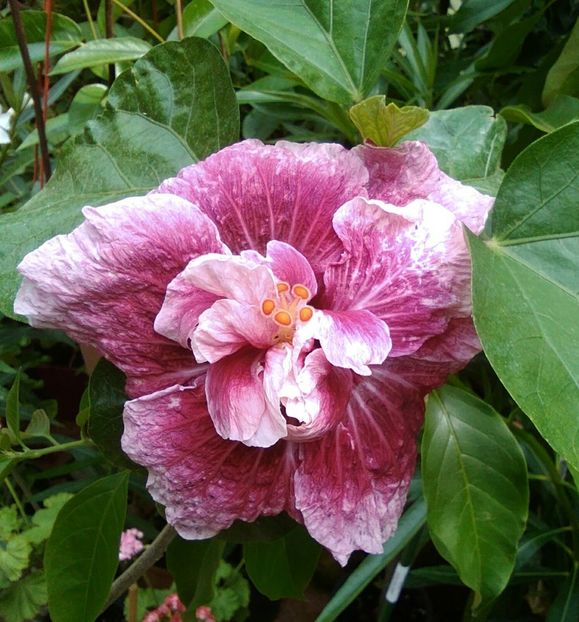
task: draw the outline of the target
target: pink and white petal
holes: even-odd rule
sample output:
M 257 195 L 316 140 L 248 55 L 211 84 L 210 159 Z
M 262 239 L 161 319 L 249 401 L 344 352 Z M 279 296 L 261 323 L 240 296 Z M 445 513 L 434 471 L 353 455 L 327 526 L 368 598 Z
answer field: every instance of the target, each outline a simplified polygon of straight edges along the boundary
M 298 424 L 288 423 L 288 440 L 298 442 L 310 441 L 323 436 L 333 430 L 344 417 L 345 410 L 350 398 L 353 384 L 352 373 L 348 370 L 335 367 L 329 363 L 322 350 L 319 348 L 306 355 L 302 369 L 295 375 L 295 384 L 298 392 L 289 390 L 285 386 L 280 393 L 281 400 L 284 404 L 289 423 L 294 419 Z
M 250 348 L 246 348 L 220 360 L 208 367 L 206 383 L 207 407 L 217 433 L 225 439 L 241 442 L 248 446 L 261 447 L 269 447 L 275 444 L 278 440 L 287 436 L 287 425 L 280 409 L 279 401 L 271 401 L 264 389 L 264 352 Z
M 132 460 L 148 469 L 149 475 L 147 486 L 154 499 L 166 507 L 166 518 L 185 539 L 206 539 L 227 528 L 237 519 L 250 522 L 262 515 L 275 515 L 293 506 L 290 496 L 293 465 L 293 447 L 283 442 L 270 449 L 251 448 L 241 443 L 225 440 L 216 433 L 206 406 L 203 384 L 195 387 L 175 387 L 128 402 L 125 406 L 124 419 L 123 449 Z
M 316 311 L 314 322 L 316 336 L 328 361 L 335 366 L 352 370 L 359 375 L 369 376 L 372 372 L 368 365 L 374 365 L 381 364 L 387 357 L 392 347 L 392 342 L 388 325 L 372 313 L 366 310 L 326 311 Z
M 326 263 L 339 255 L 340 243 L 331 227 L 332 216 L 339 206 L 351 198 L 360 195 L 366 196 L 367 171 L 359 157 L 337 144 L 296 144 L 281 142 L 273 146 L 267 146 L 256 140 L 247 140 L 226 148 L 199 163 L 183 169 L 177 177 L 164 182 L 157 191 L 177 194 L 195 203 L 218 225 L 226 244 L 236 253 L 246 249 L 254 249 L 264 255 L 268 240 L 280 240 L 290 244 L 308 259 L 316 273 L 323 271 Z
M 344 252 L 341 261 L 329 266 L 325 275 L 326 291 L 317 306 L 334 310 L 368 310 L 388 325 L 392 342 L 391 356 L 401 356 L 417 350 L 428 338 L 444 332 L 451 318 L 470 315 L 470 259 L 461 225 L 448 210 L 430 201 L 416 200 L 402 208 L 377 201 L 370 201 L 359 198 L 344 205 L 335 215 L 334 226 L 344 245 Z
M 369 170 L 370 178 L 368 189 L 370 198 L 378 199 L 401 207 L 418 198 L 428 199 L 443 206 L 475 233 L 482 231 L 489 211 L 494 203 L 494 198 L 479 192 L 475 189 L 451 178 L 440 170 L 435 157 L 425 144 L 417 141 L 408 141 L 393 149 L 365 145 L 357 147 L 353 150 L 362 160 Z
M 155 322 L 155 331 L 180 343 L 183 347 L 187 347 L 201 315 L 219 298 L 229 298 L 245 304 L 259 306 L 264 298 L 276 296 L 275 281 L 272 271 L 265 263 L 265 257 L 258 262 L 252 257 L 210 253 L 192 260 L 169 284 L 164 302 Z
M 316 295 L 318 287 L 315 275 L 307 259 L 298 251 L 288 244 L 274 240 L 267 243 L 267 256 L 272 270 L 277 279 L 286 282 L 292 286 L 298 284 L 305 286 L 309 291 L 312 298 Z
M 255 348 L 266 349 L 273 343 L 273 337 L 278 328 L 270 319 L 262 314 L 258 306 L 251 306 L 228 299 L 219 299 L 212 306 L 201 314 L 198 323 L 191 336 L 191 347 L 197 361 L 213 363 L 249 344 Z
M 423 417 L 424 405 L 422 393 L 391 377 L 385 382 L 381 374 L 375 373 L 370 377 L 361 379 L 354 388 L 344 421 L 318 441 L 300 444 L 300 463 L 294 478 L 296 505 L 310 534 L 319 542 L 330 550 L 336 559 L 344 566 L 353 550 L 361 549 L 369 553 L 381 553 L 384 543 L 394 532 L 403 509 L 409 484 L 415 467 L 416 449 L 415 439 Z
M 131 197 L 105 206 L 84 208 L 85 221 L 71 233 L 53 238 L 25 257 L 18 268 L 25 278 L 15 301 L 15 312 L 27 316 L 32 326 L 60 328 L 77 341 L 94 346 L 128 375 L 128 395 L 137 396 L 177 383 L 185 383 L 199 372 L 191 353 L 153 331 L 154 319 L 162 305 L 167 285 L 187 264 L 192 258 L 204 253 L 223 252 L 224 247 L 214 224 L 195 206 L 183 199 L 172 195 L 157 194 L 144 197 Z

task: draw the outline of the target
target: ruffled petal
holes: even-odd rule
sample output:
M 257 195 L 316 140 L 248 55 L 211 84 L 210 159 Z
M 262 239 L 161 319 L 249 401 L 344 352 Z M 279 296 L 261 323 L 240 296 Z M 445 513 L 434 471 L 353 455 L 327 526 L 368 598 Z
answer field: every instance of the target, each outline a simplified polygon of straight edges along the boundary
M 470 315 L 470 260 L 461 225 L 448 210 L 432 202 L 417 199 L 402 209 L 376 200 L 355 199 L 344 205 L 334 216 L 334 226 L 344 245 L 344 253 L 341 261 L 328 267 L 325 276 L 326 290 L 318 307 L 335 310 L 368 310 L 388 325 L 392 342 L 391 356 L 400 356 L 417 350 L 428 338 L 444 332 L 451 318 Z
M 316 335 L 329 362 L 333 365 L 344 368 L 352 369 L 355 373 L 366 376 L 372 373 L 368 365 L 374 365 L 382 363 L 388 355 L 392 347 L 389 329 L 386 323 L 367 310 L 349 310 L 347 311 L 317 311 L 316 316 Z
M 416 448 L 415 438 L 423 417 L 424 407 L 423 394 L 393 375 L 385 375 L 379 366 L 372 376 L 361 380 L 355 387 L 343 422 L 317 442 L 300 444 L 300 464 L 294 477 L 296 505 L 310 534 L 331 551 L 335 558 L 344 566 L 353 550 L 361 549 L 369 553 L 380 553 L 384 543 L 394 532 L 403 509 L 410 480 L 415 467 Z
M 281 412 L 279 401 L 270 400 L 264 388 L 264 376 L 269 370 L 265 369 L 264 352 L 246 348 L 209 366 L 206 383 L 207 403 L 209 413 L 219 435 L 226 439 L 240 441 L 249 446 L 262 447 L 269 447 L 275 444 L 278 440 L 287 436 L 286 422 Z
M 206 539 L 229 527 L 235 519 L 252 522 L 262 515 L 276 515 L 290 506 L 291 476 L 293 469 L 292 447 L 282 442 L 267 450 L 248 447 L 244 444 L 225 440 L 217 434 L 207 411 L 203 386 L 194 387 L 175 387 L 129 402 L 125 405 L 122 443 L 123 449 L 132 460 L 149 469 L 148 488 L 153 498 L 166 507 L 166 518 L 185 539 Z
M 287 283 L 291 286 L 298 284 L 305 286 L 309 291 L 313 298 L 317 292 L 317 284 L 315 275 L 307 259 L 298 251 L 288 244 L 274 240 L 267 243 L 267 259 L 276 278 Z
M 256 261 L 250 256 L 233 256 L 229 254 L 206 254 L 190 262 L 183 271 L 172 280 L 167 289 L 165 300 L 155 322 L 155 331 L 187 347 L 202 314 L 218 299 L 225 298 L 234 300 L 246 307 L 254 306 L 258 310 L 262 298 L 276 296 L 275 280 L 271 269 L 262 261 Z M 229 318 L 223 317 L 225 324 Z
M 416 199 L 428 199 L 441 205 L 447 209 L 475 233 L 479 233 L 483 228 L 489 211 L 494 203 L 493 197 L 482 194 L 476 190 L 453 179 L 442 172 L 439 168 L 435 157 L 425 144 L 417 141 L 408 141 L 395 148 L 385 148 L 362 145 L 353 149 L 368 169 L 370 177 L 368 191 L 370 199 L 378 199 L 399 206 L 403 206 Z
M 236 253 L 244 249 L 253 249 L 265 255 L 267 241 L 274 240 L 287 242 L 307 257 L 316 273 L 339 254 L 340 243 L 331 227 L 332 216 L 339 206 L 356 195 L 366 196 L 367 171 L 361 159 L 338 144 L 296 144 L 280 142 L 273 146 L 267 146 L 256 140 L 248 140 L 224 149 L 202 162 L 183 169 L 177 177 L 163 182 L 158 191 L 176 194 L 194 202 L 218 225 L 225 243 Z
M 167 285 L 187 264 L 192 258 L 204 253 L 223 252 L 224 248 L 214 224 L 190 202 L 176 196 L 159 194 L 150 196 L 127 198 L 115 203 L 96 208 L 88 207 L 83 210 L 86 220 L 70 234 L 53 238 L 25 257 L 18 268 L 25 277 L 15 303 L 15 312 L 27 316 L 32 326 L 62 329 L 76 341 L 94 346 L 128 375 L 127 389 L 130 396 L 138 396 L 177 383 L 185 383 L 198 372 L 192 354 L 154 332 L 153 325 L 155 317 L 161 307 Z

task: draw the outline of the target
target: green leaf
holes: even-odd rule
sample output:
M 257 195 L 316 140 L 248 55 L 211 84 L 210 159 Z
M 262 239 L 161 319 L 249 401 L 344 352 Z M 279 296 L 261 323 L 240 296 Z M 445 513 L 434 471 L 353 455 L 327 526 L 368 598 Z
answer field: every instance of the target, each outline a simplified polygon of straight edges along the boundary
M 178 42 L 169 42 L 155 47 L 131 68 L 120 75 L 111 89 L 108 99 L 109 105 L 116 109 L 140 113 L 171 128 L 186 141 L 191 152 L 196 159 L 201 159 L 237 140 L 239 136 L 239 111 L 228 70 L 219 52 L 210 42 L 195 37 Z
M 167 550 L 166 556 L 167 568 L 174 578 L 179 596 L 189 609 L 194 610 L 197 606 L 209 603 L 215 594 L 215 579 L 226 543 L 215 538 L 209 540 L 195 541 L 188 541 L 178 537 L 172 541 Z
M 378 555 L 368 555 L 349 576 L 317 618 L 315 622 L 333 622 L 357 597 L 375 578 L 409 543 L 422 527 L 426 519 L 426 506 L 423 498 L 420 498 L 405 511 L 400 520 L 397 528 L 393 535 L 384 545 L 383 553 Z
M 106 601 L 118 563 L 119 542 L 125 519 L 128 484 L 128 472 L 123 472 L 98 480 L 85 488 L 66 503 L 59 513 L 46 546 L 45 567 L 48 590 L 50 615 L 53 622 L 94 622 Z
M 463 582 L 476 592 L 475 604 L 492 601 L 506 586 L 514 567 L 517 551 L 517 544 L 524 530 L 528 509 L 528 488 L 526 463 L 520 447 L 502 419 L 491 407 L 469 393 L 446 385 L 430 394 L 427 405 L 425 424 L 421 450 L 423 487 L 428 509 L 428 524 L 433 542 L 443 557 L 453 565 Z
M 12 582 L 18 581 L 22 575 L 23 572 L 28 566 L 30 554 L 32 549 L 30 544 L 22 535 L 14 535 L 9 538 L 7 542 L 0 543 L 0 589 L 7 587 Z
M 315 92 L 323 98 L 347 105 L 362 100 L 374 86 L 402 27 L 408 4 L 407 0 L 361 0 L 336 3 L 332 0 L 298 1 L 290 3 L 285 0 L 247 0 L 241 3 L 236 0 L 212 0 L 215 7 L 231 22 L 267 46 L 270 52 L 306 83 Z
M 552 103 L 557 95 L 566 94 L 568 95 L 579 96 L 579 19 L 577 19 L 574 27 L 559 57 L 549 71 L 546 78 L 542 96 L 543 101 L 546 106 Z
M 479 25 L 495 16 L 512 4 L 516 0 L 493 0 L 493 3 L 486 0 L 464 0 L 461 4 L 459 9 L 451 18 L 449 22 L 450 31 L 454 33 L 467 33 L 471 31 Z
M 501 154 L 505 142 L 507 128 L 505 120 L 501 117 L 495 117 L 492 109 L 486 106 L 465 106 L 467 107 L 431 112 L 427 124 L 405 136 L 409 140 L 421 140 L 426 142 L 435 155 L 442 170 L 452 177 L 471 185 L 475 185 L 499 172 Z
M 62 142 L 69 137 L 69 122 L 68 113 L 63 113 L 47 120 L 46 127 L 46 133 L 47 139 L 50 144 L 57 144 Z M 17 151 L 27 149 L 39 143 L 39 138 L 37 129 L 33 129 L 19 146 Z
M 250 598 L 250 587 L 247 580 L 240 571 L 221 559 L 215 578 L 215 594 L 209 603 L 210 608 L 214 616 L 218 620 L 231 620 L 238 610 L 248 607 Z
M 0 540 L 6 541 L 15 533 L 19 531 L 21 526 L 21 521 L 15 504 L 8 506 L 0 507 Z
M 75 95 L 69 107 L 68 114 L 69 131 L 71 135 L 79 134 L 83 129 L 88 121 L 95 118 L 102 111 L 102 107 L 101 103 L 107 92 L 107 88 L 104 84 L 97 83 L 93 84 L 88 84 L 80 88 Z
M 577 296 L 577 282 L 579 250 L 579 213 L 577 202 L 579 191 L 579 123 L 575 122 L 555 131 L 534 143 L 517 157 L 506 174 L 487 227 L 490 239 L 482 240 L 469 235 L 473 266 L 473 310 L 476 328 L 488 359 L 509 392 L 548 442 L 575 468 L 579 468 L 579 420 L 576 413 L 579 400 L 579 358 L 575 349 L 579 338 L 579 306 Z
M 13 317 L 12 304 L 19 282 L 16 267 L 24 255 L 55 235 L 69 232 L 82 221 L 81 208 L 86 205 L 98 205 L 114 201 L 127 196 L 144 194 L 194 160 L 193 156 L 181 138 L 170 129 L 139 114 L 123 112 L 108 112 L 88 124 L 85 134 L 67 142 L 60 153 L 58 168 L 44 189 L 16 212 L 3 215 L 3 242 L 0 249 L 0 307 L 4 314 Z
M 320 552 L 320 547 L 302 526 L 297 526 L 282 538 L 269 542 L 249 542 L 244 545 L 244 555 L 247 573 L 258 590 L 272 600 L 284 598 L 303 598 L 303 592 L 311 580 L 317 564 Z
M 556 598 L 549 610 L 546 622 L 576 622 L 579 617 L 579 561 L 576 560 L 570 575 L 568 579 L 561 585 Z
M 555 98 L 552 103 L 545 111 L 537 113 L 532 112 L 526 105 L 515 105 L 504 107 L 499 114 L 509 121 L 531 125 L 543 132 L 548 133 L 553 131 L 569 123 L 579 119 L 579 99 L 565 95 L 560 95 Z
M 8 429 L 17 441 L 21 440 L 20 423 L 20 371 L 16 376 L 6 398 L 6 407 L 5 416 Z
M 392 147 L 405 135 L 423 125 L 428 120 L 429 112 L 425 109 L 414 106 L 404 106 L 400 108 L 392 102 L 387 105 L 385 96 L 379 95 L 369 98 L 350 108 L 349 115 L 360 132 L 364 141 L 369 140 L 377 146 Z
M 31 418 L 25 430 L 25 435 L 32 437 L 47 437 L 50 433 L 50 420 L 46 412 L 42 409 L 38 409 L 33 412 Z
M 45 37 L 47 17 L 45 11 L 21 11 L 21 17 L 32 63 L 43 61 L 45 57 Z M 50 57 L 61 53 L 81 44 L 82 40 L 81 30 L 73 20 L 63 15 L 52 13 L 52 34 L 49 49 Z M 12 20 L 10 16 L 0 20 L 0 72 L 8 72 L 23 67 L 22 61 Z
M 73 495 L 67 492 L 63 492 L 46 498 L 43 503 L 44 508 L 37 510 L 32 518 L 32 522 L 33 526 L 23 532 L 23 537 L 32 544 L 37 545 L 48 539 L 52 531 L 53 526 L 58 514 L 67 501 L 71 499 Z
M 80 69 L 138 59 L 152 48 L 145 40 L 132 37 L 117 37 L 109 39 L 98 39 L 87 42 L 77 49 L 64 55 L 57 63 L 49 75 L 61 74 Z
M 193 0 L 187 4 L 183 12 L 183 30 L 186 37 L 196 37 L 207 38 L 214 34 L 226 25 L 228 22 L 218 10 L 213 7 L 212 3 L 208 0 Z M 169 40 L 177 39 L 177 29 L 175 28 L 168 37 Z
M 121 437 L 124 429 L 122 417 L 124 405 L 127 400 L 124 388 L 126 379 L 124 374 L 112 364 L 102 358 L 98 363 L 91 376 L 89 382 L 90 415 L 88 421 L 88 434 L 103 454 L 117 466 L 121 468 L 135 468 L 135 464 L 123 453 L 121 446 Z
M 17 582 L 11 585 L 0 593 L 0 619 L 4 622 L 21 622 L 28 620 L 36 619 L 42 608 L 47 602 L 47 593 L 44 575 L 41 571 L 35 571 Z

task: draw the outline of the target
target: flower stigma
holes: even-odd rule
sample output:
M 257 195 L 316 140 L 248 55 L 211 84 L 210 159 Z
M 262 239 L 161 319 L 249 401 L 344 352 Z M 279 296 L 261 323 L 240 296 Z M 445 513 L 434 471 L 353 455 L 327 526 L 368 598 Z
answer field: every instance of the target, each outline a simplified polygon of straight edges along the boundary
M 276 286 L 278 295 L 277 302 L 270 298 L 264 299 L 261 304 L 261 310 L 264 315 L 270 317 L 279 328 L 273 338 L 275 343 L 286 342 L 291 344 L 298 322 L 306 323 L 313 317 L 314 309 L 305 303 L 311 298 L 311 293 L 307 287 L 299 283 L 290 287 L 289 283 L 281 281 Z

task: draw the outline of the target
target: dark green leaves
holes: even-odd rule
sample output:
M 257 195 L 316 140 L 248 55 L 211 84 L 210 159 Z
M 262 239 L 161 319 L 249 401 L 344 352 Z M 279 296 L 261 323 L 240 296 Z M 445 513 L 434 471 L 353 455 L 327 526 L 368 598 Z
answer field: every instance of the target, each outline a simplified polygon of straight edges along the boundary
M 579 123 L 572 123 L 552 133 L 533 144 L 518 157 L 510 168 L 500 189 L 488 228 L 490 239 L 485 242 L 470 235 L 473 264 L 473 298 L 475 323 L 487 356 L 502 382 L 549 443 L 576 469 L 579 465 L 579 420 L 576 413 L 579 400 L 579 362 L 576 345 L 579 341 L 578 267 L 579 249 L 579 212 L 577 202 L 579 190 Z
M 248 0 L 242 3 L 237 0 L 212 0 L 213 4 L 230 21 L 252 36 L 265 44 L 271 52 L 315 92 L 323 98 L 345 104 L 360 101 L 372 88 L 396 40 L 404 19 L 408 2 L 404 0 L 352 0 L 335 3 L 331 0 L 318 0 L 314 2 L 303 0 Z
M 526 464 L 520 448 L 499 415 L 489 406 L 470 394 L 452 387 L 444 387 L 429 395 L 422 447 L 422 470 L 423 484 L 428 510 L 428 523 L 432 538 L 439 551 L 456 569 L 462 581 L 477 593 L 477 602 L 493 600 L 505 587 L 516 562 L 517 543 L 523 532 L 527 515 L 528 495 Z
M 297 526 L 283 537 L 273 541 L 249 542 L 244 545 L 244 555 L 248 574 L 252 581 L 258 589 L 272 600 L 283 598 L 303 598 L 303 592 L 313 575 L 319 557 L 320 547 L 309 535 L 303 527 Z
M 128 473 L 122 472 L 94 482 L 66 503 L 59 514 L 46 547 L 45 566 L 51 619 L 55 622 L 94 622 L 104 605 L 117 567 L 120 537 L 125 518 L 127 495 Z
M 116 109 L 140 113 L 172 129 L 180 136 L 184 138 L 196 159 L 201 159 L 237 140 L 239 133 L 239 112 L 227 67 L 214 45 L 202 39 L 190 38 L 179 43 L 171 42 L 156 47 L 116 80 L 109 94 L 109 104 Z
M 112 89 L 111 103 L 117 108 L 89 122 L 84 135 L 67 142 L 60 153 L 57 171 L 43 191 L 16 212 L 3 215 L 3 243 L 0 249 L 0 309 L 7 315 L 13 315 L 12 304 L 19 282 L 16 267 L 24 255 L 55 235 L 68 232 L 82 221 L 81 208 L 86 205 L 99 205 L 132 195 L 144 194 L 168 177 L 173 176 L 183 167 L 236 139 L 238 124 L 238 114 L 227 69 L 210 43 L 185 40 L 155 47 L 131 72 L 119 76 L 119 86 Z M 195 75 L 203 78 L 194 82 Z

